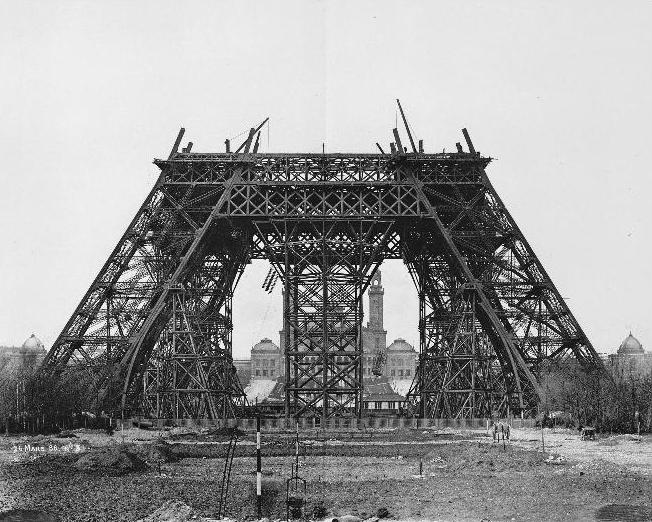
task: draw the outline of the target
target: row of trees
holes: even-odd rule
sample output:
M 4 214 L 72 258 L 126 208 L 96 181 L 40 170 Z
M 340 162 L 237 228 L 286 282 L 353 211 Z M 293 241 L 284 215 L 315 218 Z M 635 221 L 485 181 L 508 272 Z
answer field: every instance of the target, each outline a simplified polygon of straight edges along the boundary
M 541 370 L 540 376 L 544 397 L 540 406 L 541 416 L 545 419 L 550 419 L 553 412 L 560 412 L 569 424 L 594 426 L 601 431 L 625 432 L 652 431 L 652 374 L 622 373 L 598 370 L 585 371 L 575 362 L 553 364 Z M 92 412 L 93 405 L 97 403 L 90 375 L 82 369 L 70 369 L 57 377 L 49 376 L 34 369 L 22 367 L 12 371 L 3 370 L 0 375 L 0 429 L 8 433 L 12 431 L 45 432 L 87 425 L 91 424 L 99 425 L 100 412 Z
M 56 378 L 30 368 L 21 367 L 13 370 L 5 369 L 0 376 L 0 418 L 1 428 L 5 433 L 14 432 L 49 432 L 74 426 L 79 423 L 81 413 L 89 411 L 92 400 L 92 387 L 91 380 L 87 373 L 82 371 L 68 371 Z
M 652 373 L 619 372 L 617 368 L 610 368 L 604 371 L 597 369 L 585 372 L 577 363 L 568 362 L 547 367 L 542 373 L 542 385 L 545 395 L 541 408 L 544 413 L 563 412 L 567 415 L 578 425 L 590 425 L 603 432 L 636 432 L 640 427 L 641 431 L 650 431 L 652 427 Z

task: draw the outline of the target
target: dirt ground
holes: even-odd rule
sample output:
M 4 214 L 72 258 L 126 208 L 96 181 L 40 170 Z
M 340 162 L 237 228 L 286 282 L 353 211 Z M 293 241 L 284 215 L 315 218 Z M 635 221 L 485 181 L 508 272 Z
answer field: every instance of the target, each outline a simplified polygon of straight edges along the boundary
M 325 508 L 327 519 L 348 514 L 367 519 L 381 513 L 398 520 L 533 520 L 652 520 L 652 437 L 646 436 L 639 441 L 628 435 L 600 437 L 595 441 L 581 441 L 576 431 L 544 429 L 545 452 L 542 452 L 541 430 L 512 430 L 510 442 L 495 444 L 485 431 L 444 430 L 369 430 L 365 432 L 322 433 L 314 431 L 300 433 L 299 476 L 306 480 L 304 516 L 308 519 L 318 506 Z M 224 433 L 178 429 L 163 431 L 132 429 L 111 436 L 90 430 L 77 430 L 72 438 L 60 439 L 49 437 L 4 437 L 0 440 L 0 510 L 29 509 L 44 511 L 59 520 L 120 520 L 133 521 L 151 514 L 167 500 L 185 501 L 199 516 L 216 517 L 227 437 Z M 294 461 L 294 434 L 263 433 L 263 515 L 272 519 L 285 518 L 286 481 Z M 226 514 L 238 520 L 255 520 L 255 436 L 248 432 L 237 442 Z M 149 466 L 144 471 L 137 469 L 120 474 L 111 469 L 87 469 L 75 464 L 82 456 L 95 463 L 89 456 L 106 453 L 107 448 L 137 453 Z M 165 455 L 152 450 L 161 439 L 167 442 Z

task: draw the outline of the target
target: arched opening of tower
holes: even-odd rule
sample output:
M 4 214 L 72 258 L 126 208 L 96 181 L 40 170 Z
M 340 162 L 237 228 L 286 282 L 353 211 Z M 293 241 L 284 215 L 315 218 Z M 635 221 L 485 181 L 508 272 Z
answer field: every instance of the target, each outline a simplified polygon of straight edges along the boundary
M 374 383 L 412 380 L 403 408 L 388 408 L 423 417 L 478 417 L 535 412 L 542 397 L 541 370 L 548 362 L 572 358 L 587 367 L 601 368 L 599 357 L 490 182 L 485 169 L 492 160 L 476 151 L 465 128 L 463 134 L 468 150 L 456 142 L 456 152 L 425 153 L 421 142 L 410 151 L 402 146 L 397 128 L 388 153 L 358 154 L 260 153 L 254 140 L 264 121 L 234 153 L 191 153 L 191 143 L 181 149 L 182 129 L 167 160 L 154 160 L 162 174 L 54 344 L 43 365 L 53 375 L 68 367 L 84 368 L 92 378 L 97 407 L 155 417 L 225 419 L 252 413 L 237 369 L 243 342 L 254 342 L 263 362 L 253 377 L 281 379 L 278 406 L 287 417 L 363 416 L 366 402 L 383 409 L 383 401 L 364 401 Z M 399 333 L 396 342 L 387 343 L 388 321 L 401 321 L 410 311 L 402 295 L 389 315 L 379 266 L 403 262 L 412 281 L 418 321 L 418 365 L 405 364 L 412 332 Z M 263 280 L 258 295 L 280 299 L 280 337 L 261 332 L 260 339 L 250 337 L 267 316 L 243 319 L 243 326 L 236 325 L 241 308 L 244 318 L 255 310 L 255 294 L 241 285 L 244 272 Z M 274 351 L 284 360 L 272 369 L 267 353 Z M 370 301 L 367 315 L 363 312 L 367 293 Z M 252 300 L 239 301 L 238 293 Z

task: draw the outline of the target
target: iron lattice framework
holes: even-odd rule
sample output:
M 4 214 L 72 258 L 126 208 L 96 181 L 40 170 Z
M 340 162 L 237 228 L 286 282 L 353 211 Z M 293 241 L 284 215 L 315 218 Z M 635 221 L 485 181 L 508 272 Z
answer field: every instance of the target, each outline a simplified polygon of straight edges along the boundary
M 284 302 L 286 361 L 286 413 L 301 416 L 349 415 L 360 411 L 362 396 L 362 296 L 382 258 L 379 254 L 388 246 L 392 222 L 369 220 L 275 220 L 255 222 L 257 234 L 269 259 L 285 281 Z
M 231 299 L 242 271 L 251 259 L 269 259 L 285 287 L 286 413 L 299 416 L 361 415 L 362 385 L 362 294 L 382 260 L 403 258 L 415 283 L 420 303 L 420 360 L 408 400 L 422 416 L 473 417 L 532 410 L 540 397 L 540 370 L 546 362 L 572 357 L 587 365 L 600 365 L 598 356 L 492 186 L 484 170 L 491 160 L 476 152 L 465 131 L 469 152 L 432 154 L 400 152 L 402 147 L 393 147 L 393 154 L 276 154 L 249 152 L 252 133 L 242 153 L 191 153 L 191 143 L 179 153 L 181 132 L 168 159 L 154 162 L 162 170 L 156 184 L 51 349 L 44 364 L 49 371 L 60 371 L 70 365 L 83 365 L 95 379 L 99 400 L 112 404 L 122 397 L 122 406 L 155 416 L 219 418 L 238 415 L 245 396 L 233 369 L 231 353 Z

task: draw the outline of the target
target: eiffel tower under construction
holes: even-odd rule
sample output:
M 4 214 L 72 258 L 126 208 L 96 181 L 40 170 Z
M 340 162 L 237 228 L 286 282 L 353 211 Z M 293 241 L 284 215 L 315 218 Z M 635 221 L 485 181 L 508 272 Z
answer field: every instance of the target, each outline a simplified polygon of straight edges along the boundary
M 193 153 L 191 141 L 180 150 L 184 129 L 180 131 L 167 159 L 154 160 L 161 171 L 156 183 L 47 355 L 43 370 L 56 374 L 74 367 L 86 370 L 92 377 L 94 392 L 103 408 L 159 418 L 229 418 L 243 415 L 246 400 L 232 363 L 232 299 L 243 271 L 252 259 L 268 259 L 284 289 L 285 375 L 285 412 L 288 417 L 362 416 L 362 297 L 379 265 L 386 259 L 403 259 L 414 282 L 419 300 L 420 353 L 417 374 L 407 400 L 420 417 L 473 418 L 505 413 L 533 414 L 541 397 L 542 370 L 548 363 L 570 359 L 590 368 L 601 366 L 597 354 L 492 185 L 485 170 L 492 159 L 477 153 L 466 129 L 462 130 L 466 148 L 457 142 L 455 153 L 424 153 L 422 140 L 416 142 L 398 103 L 410 148 L 404 146 L 397 128 L 387 152 L 377 143 L 378 153 L 259 153 L 260 123 L 234 152 L 227 139 L 225 153 Z

